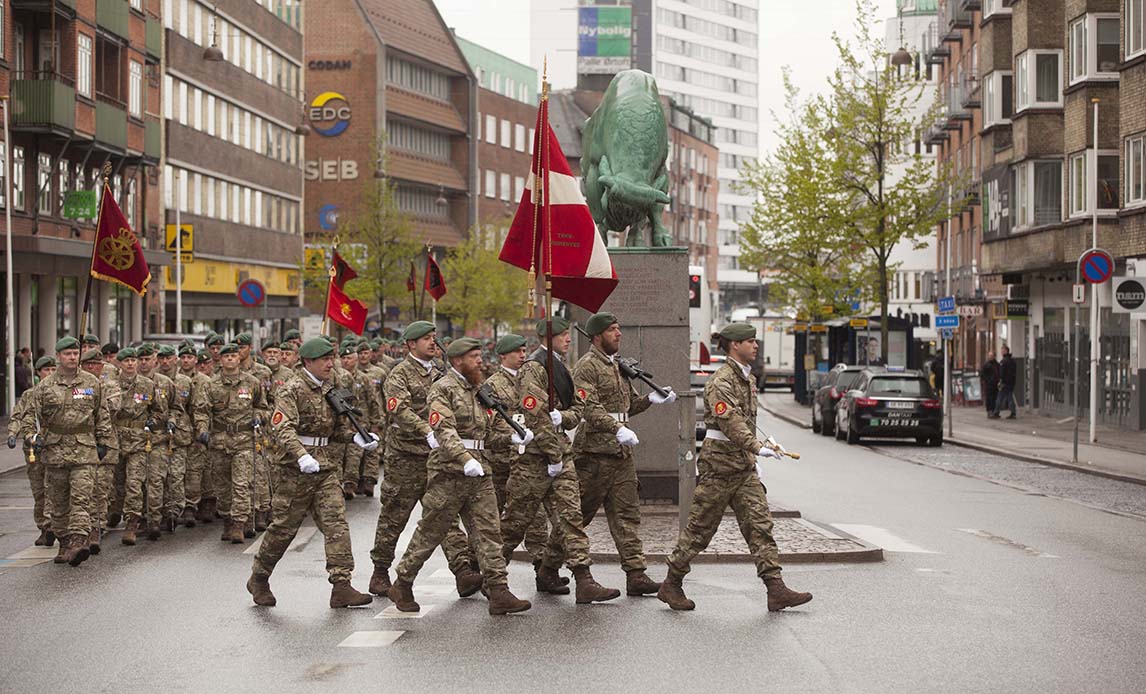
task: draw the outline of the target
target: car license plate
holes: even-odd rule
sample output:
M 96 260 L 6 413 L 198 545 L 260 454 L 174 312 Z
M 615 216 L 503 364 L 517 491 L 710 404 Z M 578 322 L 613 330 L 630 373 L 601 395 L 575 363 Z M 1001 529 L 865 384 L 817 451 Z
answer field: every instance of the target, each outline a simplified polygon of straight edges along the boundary
M 891 409 L 915 409 L 915 403 L 910 401 L 888 401 L 887 406 Z
M 898 427 L 917 427 L 920 421 L 916 419 L 872 419 L 870 422 L 871 426 Z

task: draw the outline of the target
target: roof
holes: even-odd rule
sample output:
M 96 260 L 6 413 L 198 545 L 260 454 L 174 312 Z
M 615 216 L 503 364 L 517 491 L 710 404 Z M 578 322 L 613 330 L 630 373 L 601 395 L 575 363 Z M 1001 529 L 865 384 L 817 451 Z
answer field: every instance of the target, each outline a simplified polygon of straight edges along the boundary
M 472 75 L 469 65 L 432 0 L 356 0 L 373 28 L 387 46 L 467 76 Z
M 567 159 L 572 167 L 579 170 L 579 162 L 582 156 L 582 129 L 590 114 L 584 111 L 576 102 L 574 92 L 566 90 L 551 92 L 549 102 L 549 121 Z

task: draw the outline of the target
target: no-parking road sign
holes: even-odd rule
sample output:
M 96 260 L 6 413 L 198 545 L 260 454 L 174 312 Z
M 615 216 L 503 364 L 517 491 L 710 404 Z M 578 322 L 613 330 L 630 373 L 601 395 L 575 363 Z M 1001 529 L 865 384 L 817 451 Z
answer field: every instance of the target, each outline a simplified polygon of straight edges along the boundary
M 1115 267 L 1114 261 L 1110 254 L 1101 249 L 1093 248 L 1083 253 L 1079 260 L 1079 273 L 1084 281 L 1093 284 L 1103 284 L 1112 277 Z

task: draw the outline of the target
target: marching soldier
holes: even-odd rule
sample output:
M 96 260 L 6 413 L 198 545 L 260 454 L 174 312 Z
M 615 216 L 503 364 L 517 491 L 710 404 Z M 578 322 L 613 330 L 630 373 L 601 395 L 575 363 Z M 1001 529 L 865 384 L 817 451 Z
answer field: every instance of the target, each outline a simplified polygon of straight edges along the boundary
M 256 454 L 253 459 L 254 470 L 251 495 L 253 511 L 252 517 L 243 529 L 243 533 L 246 538 L 253 538 L 256 532 L 266 530 L 271 514 L 271 497 L 270 462 L 267 457 L 268 438 L 262 428 L 266 421 L 265 416 L 260 422 L 254 435 L 258 440 Z M 252 333 L 248 331 L 237 335 L 235 341 L 239 348 L 240 362 L 240 369 L 254 376 L 258 379 L 268 409 L 273 406 L 271 394 L 273 381 L 272 368 L 258 362 L 252 358 L 251 350 L 253 339 Z
M 292 344 L 292 350 L 296 355 L 302 344 L 302 340 L 300 331 L 296 329 L 289 329 L 284 335 L 283 342 Z
M 435 376 L 432 360 L 436 353 L 434 324 L 424 321 L 414 321 L 406 327 L 403 336 L 410 348 L 409 356 L 393 368 L 384 385 L 389 426 L 383 458 L 385 475 L 379 489 L 381 506 L 371 558 L 374 568 L 368 591 L 376 595 L 387 595 L 390 587 L 389 569 L 393 561 L 396 544 L 410 517 L 412 511 L 425 494 L 427 482 L 427 460 L 432 449 L 439 444 L 428 422 L 428 395 Z M 465 535 L 455 522 L 441 544 L 454 576 L 459 595 L 465 598 L 480 589 L 483 577 L 471 568 L 472 558 Z
M 766 585 L 769 612 L 805 604 L 813 598 L 810 593 L 791 591 L 782 580 L 778 549 L 772 534 L 773 522 L 759 471 L 763 467 L 758 459 L 782 457 L 771 446 L 756 437 L 757 398 L 751 371 L 758 349 L 755 328 L 748 323 L 731 323 L 719 333 L 720 348 L 728 355 L 727 360 L 708 380 L 704 389 L 704 420 L 707 430 L 697 463 L 698 477 L 686 527 L 682 530 L 676 547 L 668 559 L 668 574 L 657 596 L 675 610 L 693 610 L 696 604 L 685 596 L 682 585 L 683 577 L 689 572 L 691 560 L 706 548 L 719 526 L 726 507 L 731 507 L 755 561 L 758 575 Z
M 284 341 L 280 346 L 280 358 L 279 367 L 272 373 L 275 383 L 276 388 L 284 384 L 286 380 L 294 375 L 297 361 L 297 348 L 294 341 Z
M 485 408 L 477 401 L 477 389 L 482 383 L 480 342 L 471 338 L 462 338 L 453 342 L 446 351 L 451 371 L 431 386 L 429 393 L 429 424 L 440 444 L 430 452 L 428 466 L 429 480 L 422 500 L 423 513 L 407 550 L 397 568 L 397 578 L 387 594 L 401 612 L 418 612 L 420 607 L 413 597 L 412 585 L 422 566 L 456 523 L 459 513 L 467 530 L 476 539 L 478 560 L 488 597 L 490 615 L 498 615 L 528 610 L 532 604 L 515 596 L 508 590 L 505 560 L 500 554 L 501 542 L 496 499 L 489 466 L 479 462 L 489 424 Z M 514 435 L 514 444 L 525 444 L 533 438 L 527 430 L 523 440 Z
M 215 371 L 221 370 L 220 363 L 220 353 L 222 348 L 226 341 L 223 337 L 213 332 L 209 332 L 205 339 L 205 348 L 210 352 Z
M 101 553 L 101 540 L 102 530 L 106 521 L 114 477 L 119 458 L 118 436 L 113 427 L 114 443 L 95 467 L 95 475 L 90 509 L 91 525 L 88 541 L 89 554 L 93 556 Z M 101 352 L 94 348 L 86 351 L 81 358 L 81 368 L 101 380 L 105 389 L 105 400 L 108 407 L 109 417 L 113 424 L 121 406 L 121 400 L 118 379 L 106 381 L 102 377 L 105 366 Z
M 197 367 L 200 357 L 191 345 L 182 345 L 178 350 L 179 373 L 190 381 L 190 396 L 186 404 L 188 421 L 188 429 L 184 483 L 185 505 L 181 511 L 178 521 L 188 528 L 194 528 L 199 516 L 198 510 L 202 497 L 204 471 L 206 467 L 207 455 L 205 447 L 193 439 L 193 414 L 196 408 L 203 407 L 202 402 L 210 377 L 200 373 Z M 210 360 L 209 353 L 205 353 L 206 360 Z
M 163 345 L 158 352 L 159 365 L 157 370 L 173 382 L 173 393 L 171 401 L 170 418 L 174 425 L 169 443 L 170 457 L 164 484 L 164 506 L 163 529 L 173 532 L 177 524 L 184 521 L 183 515 L 186 508 L 185 482 L 187 462 L 193 439 L 190 413 L 192 405 L 192 380 L 181 371 L 176 349 L 169 345 Z
M 154 541 L 160 539 L 160 526 L 164 513 L 164 501 L 163 494 L 172 456 L 171 445 L 175 422 L 174 418 L 176 391 L 175 383 L 158 369 L 158 344 L 147 342 L 137 349 L 139 361 L 139 373 L 155 382 L 157 400 L 164 403 L 164 418 L 153 422 L 149 429 L 150 451 L 148 455 L 146 490 L 147 497 L 145 527 L 148 539 Z
M 60 552 L 55 561 L 77 566 L 89 556 L 90 517 L 88 511 L 95 478 L 94 468 L 115 442 L 102 385 L 98 378 L 79 368 L 80 344 L 74 337 L 64 337 L 55 344 L 58 369 L 33 388 L 28 415 L 41 424 L 40 451 L 45 467 L 45 495 L 53 532 L 60 540 Z
M 532 354 L 519 371 L 518 381 L 521 412 L 525 415 L 526 426 L 537 436 L 513 462 L 507 487 L 509 494 L 503 517 L 502 530 L 505 556 L 509 557 L 516 546 L 521 543 L 527 529 L 535 520 L 539 506 L 543 504 L 554 525 L 550 533 L 548 545 L 536 578 L 539 591 L 554 594 L 569 594 L 569 588 L 561 582 L 558 571 L 563 555 L 576 580 L 576 603 L 581 604 L 610 600 L 620 596 L 619 590 L 602 587 L 594 579 L 590 570 L 589 541 L 584 529 L 580 507 L 580 488 L 571 453 L 571 443 L 565 432 L 578 426 L 584 401 L 574 390 L 571 375 L 562 361 L 570 346 L 569 321 L 555 316 L 552 320 L 553 378 L 558 401 L 554 410 L 548 412 L 545 406 L 548 399 L 547 352 L 544 343 Z M 538 336 L 545 340 L 546 321 L 537 324 Z
M 139 373 L 140 360 L 136 349 L 128 347 L 121 350 L 117 356 L 120 366 L 120 375 L 117 383 L 120 402 L 114 421 L 120 448 L 120 460 L 114 476 L 117 503 L 112 511 L 122 510 L 126 520 L 126 527 L 121 539 L 122 545 L 135 546 L 144 514 L 144 496 L 146 487 L 149 502 L 162 502 L 162 479 L 148 472 L 151 465 L 151 453 L 154 447 L 153 431 L 167 420 L 166 398 L 160 398 L 155 381 Z M 118 490 L 122 480 L 122 497 Z
M 118 363 L 116 357 L 120 348 L 118 344 L 110 341 L 102 346 L 101 351 L 104 362 L 104 367 L 101 373 L 101 380 L 108 382 L 112 382 L 117 380 L 119 375 Z
M 369 417 L 371 431 L 383 437 L 386 430 L 383 389 L 384 382 L 389 370 L 372 363 L 371 358 L 374 353 L 370 343 L 363 341 L 358 345 L 358 367 L 368 387 L 364 397 L 371 410 Z M 361 465 L 361 473 L 356 491 L 360 495 L 372 497 L 378 481 L 381 459 L 378 449 L 364 452 Z M 384 445 L 384 439 L 380 446 Z
M 350 536 L 341 491 L 341 469 L 326 454 L 330 440 L 352 440 L 355 445 L 368 449 L 378 446 L 378 439 L 367 441 L 357 434 L 352 435 L 348 422 L 339 420 L 325 397 L 332 388 L 333 346 L 318 338 L 306 342 L 299 351 L 304 366 L 301 375 L 287 382 L 279 393 L 271 421 L 275 435 L 287 452 L 273 467 L 275 492 L 273 518 L 254 561 L 247 588 L 258 606 L 274 606 L 276 599 L 270 588 L 269 577 L 309 513 L 324 536 L 329 580 L 332 585 L 330 608 L 338 608 L 366 605 L 372 602 L 372 596 L 356 591 L 350 583 L 354 565 Z
M 585 326 L 592 343 L 591 348 L 576 364 L 573 371 L 574 386 L 585 402 L 582 412 L 582 424 L 578 429 L 574 443 L 574 450 L 581 491 L 581 509 L 584 525 L 588 526 L 599 509 L 604 506 L 610 530 L 626 575 L 626 594 L 631 596 L 656 594 L 661 585 L 646 575 L 647 566 L 640 537 L 640 507 L 637 478 L 631 447 L 639 443 L 635 433 L 627 426 L 630 417 L 641 413 L 652 404 L 672 403 L 677 398 L 671 390 L 665 398 L 654 392 L 639 398 L 631 383 L 623 378 L 616 363 L 621 340 L 620 327 L 614 314 L 603 312 L 591 316 Z
M 213 457 L 208 445 L 203 441 L 202 436 L 197 434 L 193 449 L 198 453 L 189 462 L 189 474 L 185 484 L 188 495 L 188 503 L 194 506 L 196 520 L 203 523 L 212 523 L 216 517 L 218 493 L 218 483 L 213 473 Z M 210 417 L 209 388 L 215 373 L 215 360 L 210 350 L 202 349 L 196 355 L 196 375 L 192 414 L 193 427 L 198 431 L 199 422 L 203 422 L 206 429 L 210 430 Z M 198 473 L 198 485 L 194 484 Z
M 51 527 L 51 520 L 45 504 L 45 489 L 44 485 L 45 469 L 42 459 L 35 449 L 40 443 L 31 443 L 40 432 L 41 424 L 30 416 L 29 407 L 32 400 L 33 389 L 27 389 L 20 397 L 9 419 L 8 426 L 8 446 L 11 450 L 16 447 L 18 441 L 23 443 L 23 451 L 26 463 L 26 470 L 33 496 L 33 517 L 40 534 L 34 542 L 36 546 L 54 546 L 56 539 Z M 34 363 L 36 374 L 40 382 L 56 371 L 56 359 L 50 356 L 42 356 Z
M 356 344 L 352 337 L 343 341 L 339 349 L 340 362 L 344 377 L 349 383 L 349 391 L 352 395 L 352 402 L 363 414 L 362 420 L 365 426 L 371 426 L 373 422 L 373 405 L 367 402 L 368 385 L 358 370 L 358 353 Z M 359 485 L 360 469 L 363 453 L 363 449 L 348 443 L 331 445 L 335 461 L 342 465 L 342 487 L 345 500 L 353 499 Z

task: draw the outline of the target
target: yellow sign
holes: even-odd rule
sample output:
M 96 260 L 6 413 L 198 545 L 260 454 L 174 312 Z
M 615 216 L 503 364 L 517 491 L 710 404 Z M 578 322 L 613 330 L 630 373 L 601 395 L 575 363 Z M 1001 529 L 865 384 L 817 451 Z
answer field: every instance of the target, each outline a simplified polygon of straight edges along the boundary
M 794 332 L 806 332 L 808 325 L 801 323 L 796 323 L 790 328 Z
M 815 356 L 811 354 L 804 354 L 804 367 L 806 371 L 814 371 L 816 367 L 816 363 Z
M 194 256 L 193 252 L 184 250 L 183 252 L 179 254 L 181 256 L 180 261 L 181 264 L 189 264 L 194 262 Z M 173 263 L 175 261 L 174 254 L 173 255 Z
M 815 324 L 810 326 L 810 332 L 815 333 L 828 333 L 828 326 L 821 324 Z
M 850 328 L 868 328 L 868 319 L 852 319 L 850 322 Z
M 301 276 L 298 270 L 278 268 L 246 264 L 235 264 L 210 260 L 204 260 L 184 267 L 182 271 L 183 279 L 182 289 L 186 291 L 225 294 L 235 294 L 240 283 L 247 279 L 257 279 L 265 286 L 268 295 L 289 296 L 297 296 L 301 289 Z M 167 286 L 174 287 L 174 272 L 170 265 L 164 268 Z
M 830 305 L 822 305 L 821 308 L 821 312 L 827 315 L 834 314 L 834 306 Z
M 326 248 L 319 246 L 312 246 L 308 245 L 305 249 L 304 254 L 305 264 L 308 269 L 313 270 L 322 270 L 326 268 L 326 261 L 325 256 Z
M 193 231 L 193 225 L 189 224 L 180 224 L 181 238 L 178 243 L 178 250 L 185 252 L 194 251 L 193 242 L 194 238 Z M 170 252 L 175 252 L 177 249 L 177 241 L 175 231 L 176 228 L 174 224 L 166 224 L 165 249 Z

